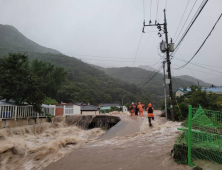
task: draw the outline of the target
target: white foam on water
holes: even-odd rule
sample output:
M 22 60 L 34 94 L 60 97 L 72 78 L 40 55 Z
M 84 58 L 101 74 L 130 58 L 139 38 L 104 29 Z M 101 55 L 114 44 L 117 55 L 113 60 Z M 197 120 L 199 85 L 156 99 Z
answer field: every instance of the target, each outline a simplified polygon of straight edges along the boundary
M 51 163 L 56 161 L 69 153 L 74 149 L 77 148 L 85 143 L 92 141 L 100 136 L 105 133 L 102 129 L 96 128 L 89 130 L 83 130 L 75 126 L 68 126 L 63 123 L 45 123 L 43 124 L 5 129 L 0 130 L 0 170 L 17 169 L 15 170 L 23 169 L 27 170 L 32 169 L 41 169 L 45 167 Z

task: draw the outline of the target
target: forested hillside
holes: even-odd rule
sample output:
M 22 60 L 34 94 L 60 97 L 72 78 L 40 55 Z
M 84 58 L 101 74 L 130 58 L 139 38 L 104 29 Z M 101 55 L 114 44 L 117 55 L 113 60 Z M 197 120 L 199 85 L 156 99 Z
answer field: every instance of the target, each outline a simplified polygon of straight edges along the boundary
M 67 73 L 66 78 L 62 83 L 61 87 L 55 95 L 47 96 L 58 101 L 69 102 L 85 101 L 94 104 L 98 104 L 104 102 L 114 102 L 121 103 L 123 98 L 124 103 L 129 103 L 133 101 L 140 101 L 143 103 L 153 102 L 156 106 L 160 106 L 160 102 L 163 98 L 163 75 L 159 73 L 148 83 L 149 79 L 156 73 L 154 72 L 134 67 L 112 68 L 104 68 L 87 64 L 78 59 L 64 55 L 58 51 L 41 46 L 34 42 L 28 39 L 12 26 L 4 25 L 0 25 L 0 57 L 8 56 L 8 53 L 25 53 L 29 58 L 30 63 L 36 59 L 48 62 L 58 67 L 64 68 Z M 173 78 L 173 88 L 175 92 L 178 87 L 184 87 L 196 84 L 196 83 L 180 79 L 181 78 Z
M 10 26 L 1 26 L 0 36 L 2 39 L 0 45 L 0 57 L 8 56 L 8 53 L 25 53 L 29 58 L 30 63 L 35 59 L 48 62 L 56 66 L 62 67 L 66 69 L 67 75 L 67 79 L 63 83 L 62 87 L 58 90 L 56 94 L 48 97 L 54 97 L 57 101 L 70 102 L 85 101 L 94 104 L 98 104 L 104 102 L 116 102 L 121 103 L 123 94 L 124 96 L 124 103 L 128 103 L 132 101 L 136 101 L 138 97 L 141 93 L 141 91 L 136 85 L 127 83 L 113 78 L 107 75 L 102 71 L 95 68 L 73 57 L 66 56 L 55 50 L 50 49 L 40 46 L 28 39 L 19 32 L 14 27 Z
M 163 94 L 163 74 L 159 73 L 150 81 L 150 78 L 156 73 L 154 72 L 143 69 L 132 67 L 123 67 L 121 68 L 103 68 L 101 69 L 105 71 L 105 73 L 115 78 L 117 78 L 124 81 L 135 84 L 140 88 L 143 88 L 149 94 L 157 95 L 158 96 L 162 96 Z M 180 87 L 188 87 L 192 85 L 195 85 L 196 83 L 189 81 L 183 80 L 179 78 L 173 78 L 173 88 L 174 92 Z M 149 81 L 149 83 L 147 83 L 148 81 Z

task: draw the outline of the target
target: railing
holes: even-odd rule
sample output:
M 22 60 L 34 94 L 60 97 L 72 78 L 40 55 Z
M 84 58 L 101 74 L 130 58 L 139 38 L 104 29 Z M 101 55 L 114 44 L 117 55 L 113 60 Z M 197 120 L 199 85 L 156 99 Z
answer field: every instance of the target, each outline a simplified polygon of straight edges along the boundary
M 37 113 L 39 112 L 34 111 L 33 106 L 18 106 L 2 105 L 4 106 L 0 106 L 0 119 L 19 119 L 23 118 L 42 117 L 46 117 L 46 113 L 54 115 L 55 113 L 55 106 L 49 107 L 42 107 L 42 113 Z

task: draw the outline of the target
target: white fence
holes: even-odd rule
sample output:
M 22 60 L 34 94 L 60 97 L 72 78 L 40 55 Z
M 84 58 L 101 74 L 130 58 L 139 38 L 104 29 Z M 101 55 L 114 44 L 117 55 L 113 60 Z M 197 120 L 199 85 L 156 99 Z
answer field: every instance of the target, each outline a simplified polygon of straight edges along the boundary
M 23 118 L 42 117 L 46 117 L 46 113 L 50 114 L 55 115 L 55 105 L 47 106 L 42 107 L 42 113 L 35 112 L 33 109 L 33 106 L 18 106 L 2 105 L 4 106 L 0 106 L 0 119 L 19 119 Z

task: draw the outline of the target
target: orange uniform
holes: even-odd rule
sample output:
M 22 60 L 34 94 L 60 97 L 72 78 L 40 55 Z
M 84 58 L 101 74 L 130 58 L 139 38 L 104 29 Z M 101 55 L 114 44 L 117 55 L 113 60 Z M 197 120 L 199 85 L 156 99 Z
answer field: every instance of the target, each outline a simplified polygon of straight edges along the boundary
M 154 111 L 154 108 L 153 108 L 151 103 L 149 103 L 147 108 L 146 111 L 148 111 L 148 118 L 149 126 L 152 126 L 151 119 L 154 120 L 154 113 L 153 115 Z
M 138 102 L 138 106 L 137 107 L 139 110 L 139 115 L 144 116 L 143 114 L 143 110 L 144 104 L 141 104 L 141 102 Z

